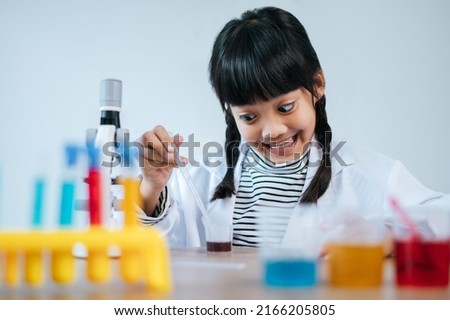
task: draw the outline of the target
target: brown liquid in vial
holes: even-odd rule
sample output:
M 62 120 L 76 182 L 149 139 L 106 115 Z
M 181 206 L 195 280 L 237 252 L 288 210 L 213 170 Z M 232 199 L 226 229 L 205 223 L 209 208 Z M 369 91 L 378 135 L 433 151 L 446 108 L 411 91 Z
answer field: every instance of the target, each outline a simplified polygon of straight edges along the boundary
M 231 242 L 207 242 L 207 251 L 212 252 L 230 252 L 231 250 Z

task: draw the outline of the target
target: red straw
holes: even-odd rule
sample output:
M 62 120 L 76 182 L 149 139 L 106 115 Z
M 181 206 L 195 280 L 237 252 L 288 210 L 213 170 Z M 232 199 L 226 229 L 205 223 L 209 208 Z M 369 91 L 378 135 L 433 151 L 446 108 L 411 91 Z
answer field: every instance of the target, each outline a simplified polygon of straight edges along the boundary
M 393 197 L 390 198 L 390 203 L 395 212 L 399 215 L 400 219 L 404 222 L 409 229 L 410 230 L 412 239 L 420 239 L 420 235 L 416 227 L 408 213 L 401 207 L 397 200 Z

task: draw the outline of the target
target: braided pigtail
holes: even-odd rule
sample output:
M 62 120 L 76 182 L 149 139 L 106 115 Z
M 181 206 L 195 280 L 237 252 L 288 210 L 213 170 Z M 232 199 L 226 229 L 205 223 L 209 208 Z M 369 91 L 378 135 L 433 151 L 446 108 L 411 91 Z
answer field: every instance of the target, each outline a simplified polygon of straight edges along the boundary
M 212 201 L 225 198 L 230 197 L 236 192 L 234 182 L 234 169 L 236 165 L 239 155 L 239 148 L 241 137 L 239 132 L 235 121 L 233 117 L 229 111 L 225 111 L 227 128 L 226 129 L 226 138 L 225 145 L 227 168 L 226 174 L 221 182 L 217 187 L 211 200 Z
M 330 142 L 332 137 L 331 128 L 328 123 L 325 105 L 326 107 L 326 99 L 324 94 L 315 104 L 316 114 L 316 121 L 315 136 L 319 144 L 323 149 L 323 156 L 319 167 L 309 186 L 303 195 L 300 202 L 303 203 L 316 203 L 320 197 L 324 194 L 330 184 L 332 171 L 331 168 L 330 147 Z

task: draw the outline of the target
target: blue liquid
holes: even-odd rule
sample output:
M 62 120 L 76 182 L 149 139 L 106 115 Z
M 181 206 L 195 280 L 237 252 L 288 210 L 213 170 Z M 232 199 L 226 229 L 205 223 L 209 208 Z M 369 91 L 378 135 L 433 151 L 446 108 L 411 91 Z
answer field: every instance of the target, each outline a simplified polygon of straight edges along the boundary
M 62 186 L 61 202 L 60 213 L 60 226 L 70 226 L 72 223 L 73 210 L 75 193 L 75 186 L 73 182 L 65 181 Z
M 265 271 L 264 280 L 266 285 L 282 287 L 299 287 L 312 286 L 316 284 L 316 261 L 312 260 L 296 259 L 287 259 L 283 260 L 279 260 L 265 261 L 264 266 Z
M 43 179 L 38 178 L 35 182 L 34 190 L 34 194 L 33 213 L 32 223 L 34 227 L 41 227 L 42 223 L 43 209 L 44 202 L 45 188 L 45 183 Z

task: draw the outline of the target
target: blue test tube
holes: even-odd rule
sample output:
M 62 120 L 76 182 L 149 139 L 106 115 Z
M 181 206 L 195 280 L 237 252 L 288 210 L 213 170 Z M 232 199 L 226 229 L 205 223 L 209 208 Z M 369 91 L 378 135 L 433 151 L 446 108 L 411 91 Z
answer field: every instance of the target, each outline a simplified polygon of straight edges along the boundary
M 26 249 L 24 253 L 24 274 L 26 282 L 31 285 L 38 285 L 42 283 L 43 279 L 43 270 L 42 251 L 33 249 L 29 250 Z M 45 193 L 46 185 L 44 176 L 36 176 L 34 183 L 34 194 L 32 218 L 32 227 L 39 230 L 42 226 L 44 209 Z M 13 260 L 17 259 L 17 253 L 11 253 L 8 258 L 10 261 L 12 268 L 14 264 Z
M 63 180 L 62 178 L 60 207 L 59 224 L 61 228 L 69 228 L 72 224 L 75 199 L 76 184 L 77 172 L 76 168 L 77 163 L 78 147 L 75 145 L 67 144 L 65 147 L 65 170 Z M 51 251 L 51 265 L 52 279 L 58 283 L 69 283 L 73 281 L 75 276 L 75 264 L 71 252 L 72 248 L 70 246 Z
M 38 228 L 42 227 L 43 210 L 44 206 L 45 188 L 45 181 L 44 177 L 38 176 L 34 182 L 34 195 L 33 208 L 32 223 L 33 227 Z
M 62 182 L 61 191 L 60 214 L 59 223 L 61 227 L 68 227 L 72 225 L 74 206 L 75 201 L 76 179 L 76 169 L 78 148 L 74 145 L 66 145 L 65 149 L 66 161 L 65 176 Z

